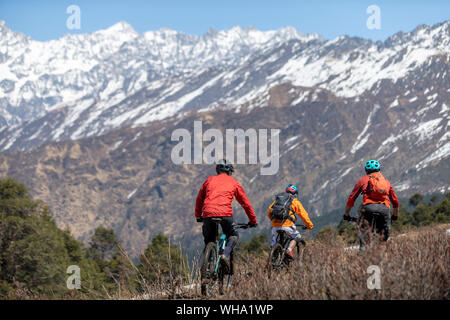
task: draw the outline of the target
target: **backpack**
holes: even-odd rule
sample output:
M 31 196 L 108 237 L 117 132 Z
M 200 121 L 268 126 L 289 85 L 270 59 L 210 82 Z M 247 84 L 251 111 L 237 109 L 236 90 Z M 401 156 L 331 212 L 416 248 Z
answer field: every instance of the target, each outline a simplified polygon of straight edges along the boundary
M 388 182 L 381 173 L 379 174 L 370 174 L 369 177 L 368 187 L 367 194 L 369 195 L 370 199 L 377 201 L 384 201 L 388 195 L 389 189 L 389 184 Z
M 277 220 L 283 220 L 290 219 L 290 209 L 294 196 L 288 193 L 281 193 L 276 196 L 275 202 L 272 208 L 271 214 L 272 216 L 272 220 L 276 219 Z

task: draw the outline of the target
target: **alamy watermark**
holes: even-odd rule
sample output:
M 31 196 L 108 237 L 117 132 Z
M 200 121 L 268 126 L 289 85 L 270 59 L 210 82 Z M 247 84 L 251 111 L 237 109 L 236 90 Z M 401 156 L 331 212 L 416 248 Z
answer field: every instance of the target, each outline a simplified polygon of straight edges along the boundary
M 66 285 L 69 290 L 77 289 L 81 289 L 81 271 L 79 266 L 75 265 L 71 265 L 67 268 L 66 273 L 70 275 L 66 281 Z
M 370 274 L 369 278 L 367 280 L 367 287 L 370 291 L 375 289 L 380 290 L 381 288 L 381 271 L 379 266 L 375 265 L 370 265 L 367 269 L 366 273 Z
M 70 30 L 80 30 L 81 28 L 81 10 L 79 6 L 75 5 L 71 5 L 67 7 L 66 12 L 66 13 L 71 15 L 66 19 L 66 27 Z
M 202 121 L 194 121 L 193 138 L 190 131 L 183 128 L 179 128 L 173 131 L 171 137 L 171 141 L 178 141 L 178 144 L 173 147 L 171 154 L 171 159 L 174 164 L 213 164 L 224 158 L 236 164 L 247 164 L 246 154 L 248 157 L 248 164 L 262 164 L 260 171 L 261 175 L 273 175 L 277 173 L 279 169 L 279 129 L 270 129 L 270 141 L 268 140 L 269 129 L 255 129 L 251 128 L 244 131 L 244 129 L 225 129 L 225 140 L 223 133 L 219 129 L 211 128 L 203 132 L 203 125 Z M 204 148 L 203 144 L 204 142 L 210 142 Z M 268 152 L 269 142 L 270 144 L 270 156 Z M 248 146 L 248 155 L 246 152 Z
M 366 21 L 366 25 L 369 30 L 375 30 L 373 29 L 380 30 L 381 28 L 381 10 L 379 6 L 375 5 L 371 5 L 366 9 L 366 13 L 370 15 Z

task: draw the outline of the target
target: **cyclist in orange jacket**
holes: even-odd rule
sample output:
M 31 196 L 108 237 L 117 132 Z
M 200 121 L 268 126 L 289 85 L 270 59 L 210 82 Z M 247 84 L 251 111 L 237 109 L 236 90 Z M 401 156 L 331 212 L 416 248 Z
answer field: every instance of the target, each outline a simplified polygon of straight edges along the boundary
M 309 229 L 313 229 L 313 224 L 310 219 L 307 212 L 301 203 L 298 199 L 298 188 L 294 185 L 290 184 L 285 187 L 285 192 L 293 196 L 293 198 L 289 208 L 290 209 L 288 218 L 283 220 L 273 218 L 272 212 L 276 201 L 271 204 L 267 212 L 267 215 L 271 221 L 272 227 L 272 238 L 271 245 L 273 246 L 276 242 L 277 235 L 277 231 L 280 230 L 286 231 L 291 239 L 286 253 L 291 259 L 295 258 L 292 251 L 299 242 L 301 238 L 300 233 L 296 229 L 295 223 L 296 219 L 295 213 L 302 219 L 305 225 Z

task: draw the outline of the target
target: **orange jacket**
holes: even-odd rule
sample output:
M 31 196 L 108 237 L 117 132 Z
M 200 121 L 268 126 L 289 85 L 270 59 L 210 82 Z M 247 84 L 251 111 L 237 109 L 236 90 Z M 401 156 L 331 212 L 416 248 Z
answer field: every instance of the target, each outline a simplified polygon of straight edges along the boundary
M 367 175 L 362 177 L 358 180 L 351 193 L 348 199 L 347 204 L 348 207 L 353 207 L 356 200 L 360 193 L 363 193 L 363 205 L 374 203 L 381 203 L 385 204 L 390 209 L 390 202 L 392 202 L 394 208 L 399 208 L 399 202 L 397 196 L 390 183 L 385 177 L 389 186 L 389 190 L 384 200 L 383 201 L 371 199 L 370 195 L 368 192 L 369 175 Z M 382 175 L 379 171 L 371 174 L 374 175 Z
M 299 214 L 298 215 L 303 221 L 305 225 L 308 229 L 312 229 L 313 228 L 313 224 L 310 219 L 307 212 L 304 208 L 300 201 L 296 198 L 294 198 L 291 205 L 290 216 L 294 221 L 287 219 L 284 222 L 281 220 L 272 219 L 271 211 L 275 203 L 275 201 L 271 204 L 268 210 L 267 214 L 269 218 L 272 222 L 272 227 L 289 227 L 295 224 L 295 213 Z

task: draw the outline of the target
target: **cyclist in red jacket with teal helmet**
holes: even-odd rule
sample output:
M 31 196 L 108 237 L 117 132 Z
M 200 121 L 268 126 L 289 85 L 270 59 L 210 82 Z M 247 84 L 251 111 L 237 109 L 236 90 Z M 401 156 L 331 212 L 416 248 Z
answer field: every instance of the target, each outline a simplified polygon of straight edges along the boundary
M 384 242 L 389 239 L 390 231 L 390 224 L 391 220 L 397 220 L 398 216 L 399 201 L 395 192 L 391 184 L 381 173 L 381 164 L 376 160 L 368 160 L 365 165 L 366 176 L 361 177 L 357 182 L 352 191 L 348 199 L 345 212 L 343 218 L 345 220 L 350 220 L 350 211 L 359 194 L 363 193 L 363 201 L 360 213 L 362 219 L 363 225 L 375 225 L 377 233 L 382 234 Z M 393 213 L 392 218 L 390 215 L 390 202 L 393 206 Z M 361 243 L 363 247 L 365 243 Z

